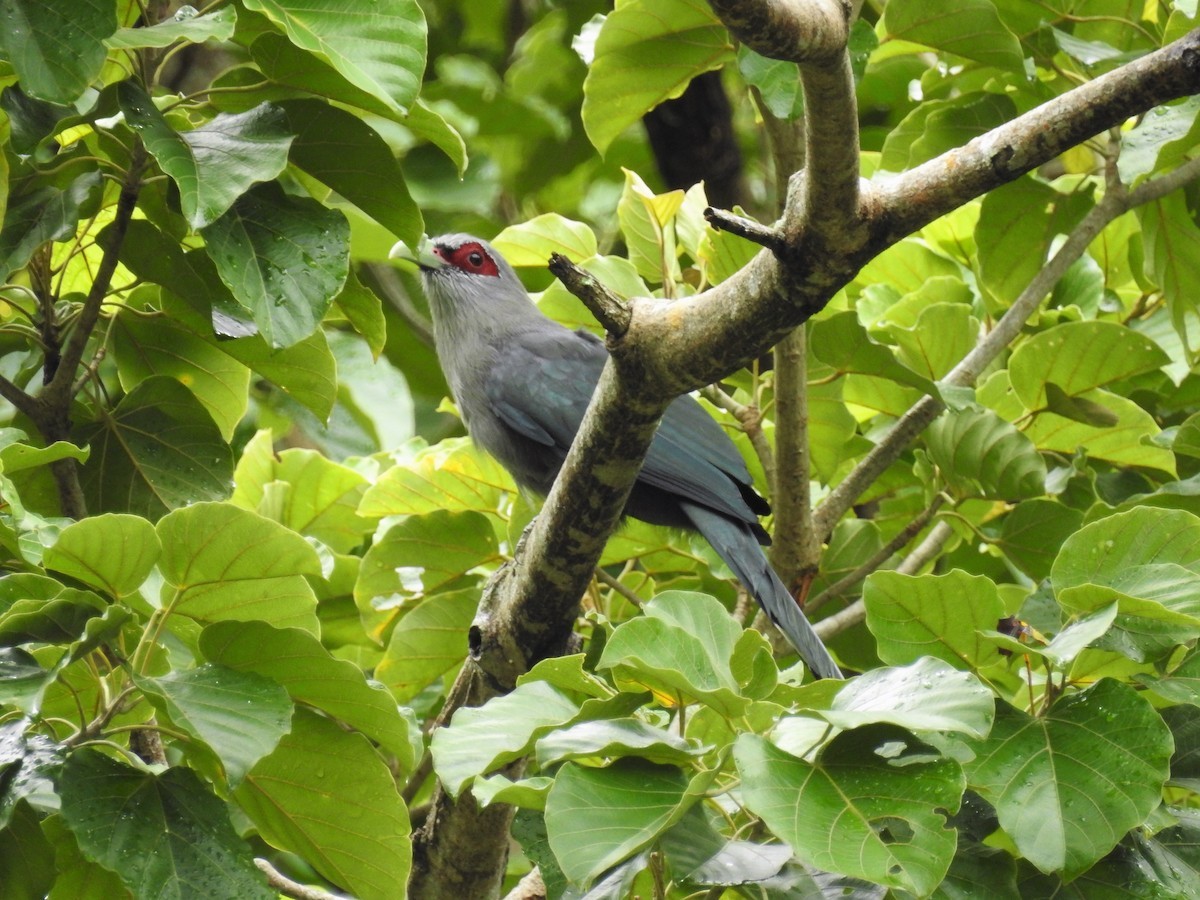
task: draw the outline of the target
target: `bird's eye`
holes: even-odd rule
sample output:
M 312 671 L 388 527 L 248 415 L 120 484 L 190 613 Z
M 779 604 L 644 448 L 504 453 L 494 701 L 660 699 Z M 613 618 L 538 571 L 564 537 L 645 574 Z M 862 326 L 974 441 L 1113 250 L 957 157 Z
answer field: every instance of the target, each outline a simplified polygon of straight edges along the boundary
M 483 261 L 483 257 L 482 253 L 478 251 L 474 251 L 469 254 L 468 261 L 472 266 L 478 267 L 482 265 Z

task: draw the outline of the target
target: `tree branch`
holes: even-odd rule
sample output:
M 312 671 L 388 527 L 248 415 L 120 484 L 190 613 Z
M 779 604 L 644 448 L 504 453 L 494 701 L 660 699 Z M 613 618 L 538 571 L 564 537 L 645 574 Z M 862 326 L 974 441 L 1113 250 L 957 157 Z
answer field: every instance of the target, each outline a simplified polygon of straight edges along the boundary
M 576 265 L 563 254 L 553 253 L 549 259 L 548 268 L 569 291 L 582 302 L 605 329 L 611 339 L 619 339 L 628 329 L 631 315 L 628 303 L 605 286 L 595 276 Z
M 735 37 L 760 55 L 774 59 L 801 63 L 832 58 L 843 52 L 846 44 L 851 4 L 840 0 L 748 0 L 709 0 L 709 5 Z

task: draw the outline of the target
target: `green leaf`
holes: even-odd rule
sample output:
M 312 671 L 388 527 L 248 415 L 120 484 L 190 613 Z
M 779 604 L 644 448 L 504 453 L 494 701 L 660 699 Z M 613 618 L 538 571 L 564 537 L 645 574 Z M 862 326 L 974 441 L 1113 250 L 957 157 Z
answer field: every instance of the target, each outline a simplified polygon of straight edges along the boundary
M 893 665 L 907 664 L 926 656 L 937 657 L 959 668 L 979 669 L 997 660 L 998 654 L 993 644 L 982 637 L 981 632 L 994 630 L 1005 611 L 996 586 L 990 579 L 955 569 L 944 575 L 912 576 L 896 572 L 878 571 L 867 577 L 863 590 L 868 627 L 878 640 L 878 654 L 883 661 Z
M 1137 214 L 1142 226 L 1142 236 L 1144 243 L 1144 273 L 1162 288 L 1177 332 L 1186 337 L 1186 323 L 1189 317 L 1194 317 L 1200 305 L 1197 300 L 1197 288 L 1200 284 L 1200 230 L 1192 218 L 1182 192 L 1175 191 L 1160 199 L 1137 208 Z
M 3 0 L 0 4 L 0 43 L 25 92 L 40 99 L 65 104 L 74 101 L 99 76 L 107 56 L 103 41 L 115 31 L 118 24 L 112 0 L 80 0 L 67 6 L 36 0 Z
M 441 592 L 425 599 L 403 617 L 393 630 L 383 656 L 375 670 L 375 676 L 399 702 L 405 702 L 414 698 L 436 679 L 461 664 L 467 656 L 468 645 L 467 634 L 479 605 L 479 590 L 473 587 L 465 590 Z
M 1057 234 L 1069 232 L 1087 210 L 1087 196 L 1066 196 L 1030 176 L 1020 179 L 989 192 L 983 199 L 975 232 L 981 286 L 1008 305 L 1027 285 L 1044 264 L 1052 241 Z
M 13 705 L 25 713 L 34 714 L 40 711 L 44 693 L 56 676 L 56 671 L 44 669 L 32 655 L 23 650 L 15 648 L 0 648 L 0 703 Z
M 124 309 L 116 316 L 111 328 L 112 354 L 115 358 L 122 387 L 131 391 L 140 383 L 156 375 L 166 375 L 174 378 L 190 390 L 204 406 L 226 440 L 231 439 L 248 406 L 250 369 L 169 317 L 157 317 L 151 320 Z
M 887 4 L 882 21 L 889 37 L 910 41 L 999 68 L 1022 72 L 1024 55 L 1016 38 L 1003 24 L 991 0 L 903 0 Z
M 130 80 L 119 84 L 118 96 L 127 121 L 142 137 L 147 149 L 178 186 L 183 214 L 193 229 L 201 229 L 220 219 L 252 185 L 276 178 L 286 168 L 289 147 L 293 139 L 286 117 L 280 109 L 266 103 L 238 115 L 220 114 L 192 131 L 176 132 L 143 89 Z
M 684 739 L 634 718 L 622 718 L 585 721 L 549 733 L 536 742 L 535 751 L 538 766 L 543 769 L 552 764 L 567 760 L 588 759 L 606 760 L 632 756 L 652 762 L 669 765 L 686 765 L 711 748 L 701 748 Z
M 108 514 L 93 516 L 70 525 L 61 532 L 55 545 L 47 550 L 43 558 L 45 567 L 65 574 L 102 591 L 114 598 L 120 598 L 136 592 L 149 575 L 160 555 L 161 547 L 153 526 L 146 519 L 131 515 Z
M 1146 675 L 1138 676 L 1138 681 L 1147 685 L 1153 692 L 1166 699 L 1176 703 L 1189 703 L 1200 707 L 1200 648 L 1193 648 L 1176 667 L 1163 678 L 1154 678 Z
M 795 119 L 803 113 L 803 94 L 801 89 L 799 68 L 796 63 L 785 60 L 769 59 L 758 54 L 744 45 L 737 48 L 737 67 L 744 80 L 757 89 L 763 103 L 773 116 L 783 119 Z
M 270 450 L 270 431 L 259 432 L 267 452 L 263 461 L 244 453 L 235 470 L 236 487 L 232 502 L 277 521 L 298 533 L 316 538 L 337 553 L 348 553 L 363 543 L 364 535 L 372 529 L 374 521 L 359 516 L 356 511 L 367 486 L 367 479 L 355 470 L 331 461 L 315 451 L 297 448 L 287 449 L 276 455 Z
M 577 264 L 596 255 L 597 251 L 596 237 L 590 226 L 553 213 L 545 213 L 518 225 L 508 226 L 492 240 L 492 244 L 513 267 L 529 266 L 546 267 L 551 253 L 561 253 Z
M 404 176 L 392 150 L 377 132 L 355 115 L 319 100 L 291 100 L 282 104 L 295 137 L 289 156 L 293 164 L 319 180 L 402 239 L 415 245 L 425 229 L 421 213 L 408 191 Z
M 1100 386 L 1159 368 L 1169 363 L 1168 355 L 1152 341 L 1132 330 L 1113 322 L 1089 321 L 1065 323 L 1038 333 L 1020 345 L 1011 355 L 1008 366 L 1010 383 L 1026 409 L 1037 410 L 1047 407 L 1047 389 L 1052 383 L 1070 398 Z
M 260 516 L 228 504 L 200 503 L 167 515 L 156 525 L 163 549 L 159 567 L 170 588 L 164 588 L 164 603 L 171 611 L 202 622 L 262 620 L 278 627 L 296 626 L 317 634 L 316 599 L 304 575 L 319 576 L 321 567 L 315 550 L 299 535 Z
M 238 198 L 227 212 L 202 230 L 208 253 L 222 279 L 237 299 L 251 313 L 260 332 L 272 347 L 288 347 L 312 335 L 346 281 L 349 264 L 349 226 L 342 212 L 324 207 L 313 199 L 287 196 L 277 183 L 260 184 Z
M 979 326 L 969 307 L 960 303 L 932 303 L 922 309 L 911 327 L 893 325 L 888 330 L 898 345 L 897 358 L 908 368 L 931 379 L 942 379 L 973 348 L 978 338 Z
M 14 900 L 41 900 L 55 883 L 57 872 L 54 851 L 41 829 L 40 816 L 26 803 L 20 802 L 4 828 L 0 830 L 0 871 L 4 871 L 5 896 Z
M 334 658 L 314 635 L 299 629 L 276 629 L 262 622 L 218 622 L 205 628 L 200 637 L 200 650 L 208 660 L 229 669 L 267 677 L 281 685 L 293 699 L 323 711 L 365 734 L 397 758 L 404 771 L 411 771 L 415 763 L 407 721 L 400 715 L 395 701 L 351 662 Z
M 437 775 L 450 794 L 457 797 L 471 780 L 525 755 L 539 737 L 575 718 L 581 709 L 562 692 L 542 682 L 530 682 L 491 700 L 481 707 L 461 707 L 455 711 L 449 727 L 434 730 L 430 746 Z
M 397 617 L 416 605 L 415 600 L 449 589 L 476 567 L 498 560 L 499 555 L 495 532 L 488 518 L 477 512 L 448 513 L 436 512 L 427 515 L 410 517 L 389 529 L 365 554 L 354 592 L 356 604 L 363 616 L 364 624 L 374 640 L 382 640 Z
M 743 802 L 764 821 L 774 834 L 791 846 L 795 856 L 807 865 L 927 896 L 943 879 L 954 854 L 957 833 L 946 825 L 947 814 L 958 809 L 965 781 L 958 765 L 893 725 L 872 725 L 839 734 L 824 749 L 816 763 L 808 763 L 782 751 L 755 734 L 741 734 L 734 746 L 734 759 L 742 779 Z
M 104 41 L 110 49 L 134 50 L 146 48 L 165 48 L 177 42 L 202 43 L 210 40 L 219 42 L 228 41 L 233 37 L 237 18 L 236 8 L 228 7 L 201 15 L 183 16 L 177 14 L 172 18 L 149 27 L 120 27 Z
M 416 99 L 425 64 L 427 22 L 416 0 L 380 0 L 350 16 L 340 0 L 245 0 L 246 8 L 263 14 L 283 29 L 293 44 L 336 69 L 346 80 L 396 111 L 402 112 Z
M 976 758 L 966 766 L 969 784 L 995 806 L 1002 827 L 1024 857 L 1044 872 L 1062 872 L 1068 879 L 1077 876 L 1109 852 L 1128 831 L 1140 825 L 1159 803 L 1172 749 L 1170 732 L 1150 704 L 1129 686 L 1105 678 L 1086 690 L 1060 699 L 1046 715 L 1036 718 L 1000 702 L 993 731 L 987 740 L 974 743 Z
M 1112 647 L 1137 659 L 1158 655 L 1200 633 L 1200 518 L 1182 510 L 1137 507 L 1087 525 L 1064 542 L 1050 573 L 1057 600 L 1067 609 L 1090 613 L 1116 601 L 1119 613 L 1115 627 L 1122 641 Z
M 645 615 L 621 624 L 608 639 L 596 669 L 610 670 L 614 681 L 624 689 L 651 690 L 665 704 L 693 701 L 701 702 L 728 716 L 742 715 L 750 702 L 745 676 L 765 652 L 767 662 L 771 656 L 760 634 L 743 631 L 714 597 L 703 594 L 671 590 L 660 594 L 644 607 Z M 735 674 L 735 664 L 743 678 Z M 771 673 L 769 690 L 775 679 Z
M 50 241 L 63 241 L 75 235 L 78 221 L 93 211 L 101 197 L 102 179 L 98 171 L 85 171 L 79 175 L 64 189 L 47 184 L 35 177 L 15 184 L 8 197 L 0 237 L 0 278 L 7 280 L 12 273 L 26 265 L 37 248 Z
M 364 338 L 370 350 L 373 359 L 378 361 L 387 340 L 386 325 L 382 302 L 378 295 L 363 285 L 352 267 L 348 275 L 346 283 L 335 299 L 335 304 L 357 332 Z
M 931 457 L 946 479 L 958 490 L 991 499 L 1017 499 L 1045 494 L 1046 465 L 1031 440 L 991 410 L 975 407 L 961 410 L 948 410 L 933 423 L 928 432 L 927 440 Z
M 593 768 L 567 763 L 560 770 L 546 799 L 545 816 L 550 845 L 563 872 L 570 881 L 584 886 L 609 868 L 649 844 L 680 816 L 688 787 L 687 780 L 678 769 L 632 760 L 623 760 L 607 768 Z
M 200 741 L 217 756 L 230 787 L 235 789 L 254 765 L 272 751 L 290 727 L 293 706 L 286 691 L 275 680 L 252 672 L 239 671 L 222 665 L 207 664 L 194 669 L 174 671 L 157 678 L 137 678 L 136 682 L 152 705 L 176 727 Z
M 1080 653 L 1103 636 L 1114 622 L 1117 612 L 1117 604 L 1114 603 L 1089 616 L 1083 617 L 1069 624 L 1040 651 L 1059 670 L 1066 670 Z
M 681 189 L 657 196 L 634 171 L 624 169 L 625 183 L 618 205 L 618 219 L 626 243 L 630 261 L 635 265 L 638 275 L 653 283 L 677 282 L 681 276 L 676 252 L 674 229 L 668 226 L 686 196 Z
M 1003 521 L 1001 531 L 996 544 L 1011 562 L 1027 575 L 1037 581 L 1049 576 L 1055 556 L 1065 540 L 1081 527 L 1084 513 L 1050 499 L 1030 499 L 1016 505 Z
M 83 855 L 74 836 L 64 823 L 61 816 L 51 816 L 42 821 L 42 830 L 55 848 L 55 866 L 57 876 L 52 890 L 49 895 L 50 900 L 127 900 L 135 900 L 134 896 L 117 875 Z
M 663 101 L 680 95 L 694 76 L 718 68 L 734 58 L 729 36 L 706 3 L 696 0 L 626 0 L 607 16 L 595 44 L 595 55 L 584 84 L 583 123 L 589 139 L 602 154 L 622 132 Z
M 73 833 L 84 855 L 116 873 L 137 897 L 189 896 L 199 884 L 213 896 L 268 899 L 276 897 L 253 862 L 249 847 L 233 830 L 225 804 L 206 788 L 192 770 L 177 765 L 157 775 L 126 766 L 92 749 L 76 750 L 66 762 L 60 784 L 63 819 Z
M 58 460 L 70 458 L 85 463 L 91 454 L 88 448 L 81 448 L 65 441 L 57 441 L 45 447 L 36 447 L 21 443 L 9 443 L 0 450 L 0 471 L 10 474 L 45 465 Z
M 511 476 L 491 457 L 480 452 L 468 438 L 443 440 L 431 447 L 425 446 L 423 441 L 415 440 L 393 451 L 398 463 L 389 469 L 366 491 L 359 509 L 361 515 L 372 517 L 391 515 L 421 515 L 438 510 L 492 512 L 499 508 L 502 495 L 517 492 Z
M 886 138 L 878 165 L 883 171 L 900 172 L 960 147 L 1014 118 L 1017 113 L 1016 105 L 1007 95 L 989 92 L 974 92 L 942 100 L 929 100 L 916 107 Z
M 931 657 L 923 657 L 904 667 L 873 669 L 851 681 L 839 691 L 830 708 L 818 713 L 830 723 L 844 729 L 879 723 L 889 723 L 914 731 L 958 732 L 982 739 L 990 730 L 994 714 L 994 698 L 992 692 L 970 673 L 958 671 L 945 662 Z
M 60 803 L 56 788 L 63 762 L 63 749 L 58 743 L 32 729 L 33 719 L 23 717 L 18 719 L 9 718 L 0 729 L 0 770 L 5 782 L 4 790 L 0 797 L 0 828 L 5 827 L 18 811 L 17 804 L 23 801 L 41 813 L 59 809 Z
M 871 339 L 854 311 L 845 311 L 810 323 L 810 341 L 814 355 L 821 361 L 841 372 L 875 375 L 916 388 L 928 394 L 937 396 L 937 389 L 929 379 L 897 361 L 891 350 Z
M 229 494 L 233 470 L 232 453 L 205 408 L 187 388 L 169 376 L 153 376 L 135 387 L 99 422 L 82 428 L 79 442 L 92 444 L 92 457 L 83 468 L 81 477 L 91 511 L 131 512 L 154 521 L 172 509 L 198 501 L 221 499 Z
M 363 900 L 387 900 L 396 896 L 397 888 L 407 884 L 411 863 L 409 814 L 387 767 L 361 735 L 344 732 L 335 722 L 301 708 L 296 711 L 291 732 L 283 737 L 275 751 L 256 765 L 235 793 L 235 799 L 270 845 L 302 855 L 323 876 Z

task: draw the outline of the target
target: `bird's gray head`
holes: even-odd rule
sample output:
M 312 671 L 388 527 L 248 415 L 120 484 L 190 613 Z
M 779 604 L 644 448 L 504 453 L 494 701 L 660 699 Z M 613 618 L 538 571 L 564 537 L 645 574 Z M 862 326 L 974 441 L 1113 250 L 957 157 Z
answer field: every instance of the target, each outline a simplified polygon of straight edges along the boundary
M 440 353 L 448 349 L 448 345 L 469 346 L 471 337 L 488 341 L 493 333 L 508 331 L 524 322 L 541 316 L 511 266 L 489 242 L 466 233 L 454 233 L 423 240 L 416 252 L 400 243 L 392 249 L 391 256 L 415 261 L 420 268 L 423 284 L 433 317 L 435 334 Z

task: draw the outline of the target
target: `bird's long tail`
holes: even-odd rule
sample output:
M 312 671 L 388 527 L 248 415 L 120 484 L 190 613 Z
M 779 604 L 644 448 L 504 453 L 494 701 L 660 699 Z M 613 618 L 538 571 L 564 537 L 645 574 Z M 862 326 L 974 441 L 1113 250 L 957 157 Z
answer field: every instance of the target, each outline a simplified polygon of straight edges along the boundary
M 727 518 L 704 507 L 685 502 L 682 506 L 690 521 L 713 547 L 793 646 L 816 676 L 822 678 L 843 678 L 840 669 L 785 586 L 770 565 L 750 528 L 743 523 Z

